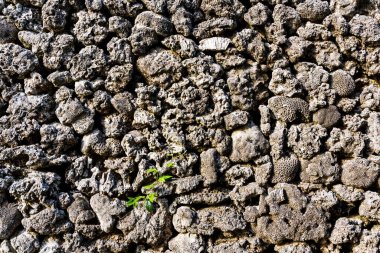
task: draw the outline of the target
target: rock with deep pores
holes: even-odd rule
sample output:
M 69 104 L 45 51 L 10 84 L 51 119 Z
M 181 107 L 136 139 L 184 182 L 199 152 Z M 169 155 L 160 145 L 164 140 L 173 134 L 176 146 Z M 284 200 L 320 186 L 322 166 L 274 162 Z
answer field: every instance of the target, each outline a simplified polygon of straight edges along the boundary
M 222 35 L 226 32 L 233 30 L 236 26 L 236 22 L 233 20 L 228 18 L 222 17 L 220 18 L 215 18 L 209 19 L 200 23 L 194 27 L 193 31 L 193 35 L 198 39 L 203 39 Z
M 379 238 L 380 234 L 380 230 L 378 226 L 374 226 L 371 230 L 368 229 L 364 229 L 360 239 L 360 243 L 358 245 L 354 246 L 353 251 L 354 253 L 367 252 L 375 251 L 379 248 L 380 244 L 380 240 Z
M 74 30 L 73 28 L 74 33 L 80 42 L 82 42 L 84 45 L 99 44 L 106 38 L 108 32 L 107 27 L 107 22 L 106 18 L 102 13 L 96 12 L 90 12 L 82 11 L 77 13 L 78 17 L 78 21 L 75 25 Z
M 336 44 L 330 41 L 323 41 L 319 42 L 315 42 L 314 44 L 315 48 L 315 56 L 314 54 L 315 59 L 318 64 L 319 65 L 323 66 L 329 70 L 334 70 L 342 66 L 342 56 Z
M 105 55 L 103 50 L 93 45 L 84 48 L 76 55 L 72 58 L 69 64 L 70 70 L 71 75 L 74 80 L 79 80 L 83 78 L 93 78 L 97 75 L 105 73 L 106 59 Z
M 24 48 L 16 44 L 10 43 L 6 43 L 4 44 L 0 44 L 0 68 L 4 74 L 12 76 L 17 75 L 15 76 L 21 78 L 30 73 L 34 70 L 38 68 L 39 64 L 38 59 L 31 51 Z
M 66 10 L 67 6 L 67 3 L 63 1 L 53 0 L 48 0 L 45 2 L 45 0 L 43 0 L 39 2 L 44 3 L 42 7 L 42 17 L 43 27 L 51 31 L 59 32 L 62 31 L 67 23 L 67 19 L 68 13 Z M 39 6 L 40 4 L 36 5 Z
M 281 4 L 277 4 L 274 9 L 273 12 L 273 20 L 277 23 L 283 24 L 290 30 L 296 30 L 301 24 L 301 19 L 299 14 L 294 8 Z
M 147 55 L 143 57 L 140 57 L 137 61 L 137 67 L 141 73 L 146 79 L 150 84 L 165 85 L 165 83 L 173 81 L 177 81 L 180 79 L 182 66 L 179 57 L 172 52 L 168 50 L 157 49 L 151 52 Z
M 113 16 L 132 17 L 136 17 L 138 13 L 140 13 L 143 9 L 143 4 L 137 1 L 133 0 L 125 2 L 126 1 L 116 0 L 103 0 L 103 2 L 105 6 Z
M 203 0 L 200 6 L 200 9 L 208 16 L 227 17 L 231 17 L 231 18 L 240 16 L 245 10 L 245 8 L 243 4 L 238 0 Z
M 297 5 L 297 11 L 303 19 L 309 20 L 312 21 L 319 21 L 321 20 L 329 14 L 329 4 L 327 1 L 315 0 L 307 0 Z
M 258 3 L 249 9 L 248 8 L 248 12 L 244 14 L 244 19 L 248 24 L 253 26 L 258 25 L 264 25 L 268 20 L 270 16 L 271 12 L 269 8 L 263 4 L 262 3 Z
M 252 179 L 252 177 L 254 173 L 252 168 L 248 166 L 244 166 L 238 164 L 233 166 L 225 171 L 225 179 L 227 183 L 231 186 L 242 185 L 246 184 L 251 177 Z
M 327 130 L 323 127 L 319 125 L 310 125 L 302 123 L 298 125 L 292 125 L 289 130 L 287 135 L 288 139 L 288 145 L 298 157 L 306 159 L 311 159 L 315 155 L 319 153 L 322 147 L 322 143 L 323 139 L 327 136 Z
M 274 114 L 277 119 L 286 122 L 291 122 L 297 120 L 297 119 L 308 120 L 310 112 L 309 111 L 307 102 L 299 98 L 290 98 L 283 96 L 278 96 L 268 99 L 268 107 Z
M 162 36 L 167 36 L 171 34 L 173 29 L 172 24 L 168 19 L 163 16 L 160 15 L 150 11 L 146 11 L 141 13 L 136 17 L 135 22 L 135 26 L 144 26 L 152 29 L 158 34 Z
M 364 190 L 350 186 L 343 185 L 341 184 L 336 184 L 338 185 L 334 185 L 332 190 L 344 201 L 349 202 L 354 202 L 359 201 L 364 199 Z
M 365 197 L 363 201 L 361 203 L 359 207 L 359 214 L 367 217 L 371 219 L 377 220 L 380 219 L 380 195 L 376 192 L 371 191 L 367 191 L 364 195 Z
M 350 33 L 356 36 L 362 40 L 365 44 L 378 46 L 380 42 L 380 27 L 379 22 L 371 17 L 357 14 L 353 17 L 349 23 L 350 25 Z
M 307 205 L 305 197 L 296 186 L 287 184 L 277 184 L 270 194 L 265 198 L 269 206 L 269 215 L 265 215 L 258 218 L 256 230 L 257 236 L 265 241 L 278 244 L 288 239 L 292 240 L 303 241 L 311 240 L 318 241 L 327 235 L 330 225 L 325 213 L 320 208 L 311 204 Z M 304 229 L 308 227 L 314 227 L 314 230 Z
M 354 242 L 358 241 L 358 238 L 362 230 L 362 226 L 363 222 L 362 221 L 358 219 L 354 219 L 343 217 L 344 218 L 339 218 L 336 222 L 329 239 L 332 243 L 337 244 L 341 244 L 349 242 Z
M 178 35 L 173 35 L 165 38 L 161 43 L 172 50 L 179 54 L 182 58 L 194 57 L 198 51 L 198 47 L 196 43 L 191 39 L 185 37 L 185 36 L 176 34 Z
M 379 0 L 16 0 L 0 0 L 0 253 L 122 252 L 141 253 L 298 253 L 379 252 L 380 242 L 380 5 Z

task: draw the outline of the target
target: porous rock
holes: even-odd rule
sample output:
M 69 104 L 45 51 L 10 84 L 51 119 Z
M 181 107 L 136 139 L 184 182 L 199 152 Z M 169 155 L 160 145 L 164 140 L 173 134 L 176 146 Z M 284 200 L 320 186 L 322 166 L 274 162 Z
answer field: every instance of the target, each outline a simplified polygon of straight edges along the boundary
M 232 142 L 232 152 L 230 156 L 230 159 L 235 162 L 248 162 L 254 158 L 267 153 L 268 152 L 269 144 L 265 137 L 263 135 L 258 127 L 254 125 L 252 125 L 235 131 L 231 134 Z
M 378 177 L 380 173 L 380 166 L 374 162 L 368 160 L 364 158 L 356 158 L 352 160 L 347 160 L 343 162 L 342 169 L 342 176 L 341 180 L 345 185 L 352 186 L 359 188 L 369 188 L 373 184 L 374 184 Z
M 206 208 L 198 210 L 197 211 L 185 206 L 178 208 L 176 213 L 173 217 L 173 225 L 175 229 L 179 232 L 185 232 L 196 233 L 204 235 L 210 235 L 214 233 L 215 229 L 219 229 L 224 232 L 240 230 L 245 228 L 246 224 L 239 213 L 233 208 L 228 206 L 223 206 Z
M 0 237 L 2 240 L 7 239 L 10 237 L 17 227 L 21 224 L 21 220 L 22 216 L 15 205 L 10 203 L 4 203 L 1 205 L 0 218 Z
M 90 204 L 96 215 L 97 216 L 100 223 L 101 229 L 106 232 L 110 232 L 114 227 L 116 225 L 116 221 L 115 216 L 117 216 L 125 212 L 126 210 L 125 206 L 121 203 L 121 201 L 117 199 L 113 200 L 106 196 L 99 194 L 95 194 L 97 195 L 92 196 L 90 200 Z
M 362 221 L 343 217 L 337 220 L 331 233 L 331 235 L 329 239 L 332 243 L 337 244 L 341 244 L 349 242 L 355 242 L 357 241 L 362 229 Z
M 206 252 L 211 253 L 288 252 L 299 253 L 378 252 L 380 243 L 379 215 L 380 159 L 380 6 L 378 0 L 113 0 L 0 0 L 0 252 L 9 253 L 108 252 L 153 253 Z

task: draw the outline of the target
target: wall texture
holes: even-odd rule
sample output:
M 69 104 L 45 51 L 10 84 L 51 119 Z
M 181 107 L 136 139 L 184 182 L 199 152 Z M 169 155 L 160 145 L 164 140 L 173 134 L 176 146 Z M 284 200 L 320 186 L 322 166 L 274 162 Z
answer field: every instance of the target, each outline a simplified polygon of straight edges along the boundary
M 32 0 L 0 0 L 0 253 L 124 252 L 133 253 L 302 253 L 380 253 L 380 0 Z

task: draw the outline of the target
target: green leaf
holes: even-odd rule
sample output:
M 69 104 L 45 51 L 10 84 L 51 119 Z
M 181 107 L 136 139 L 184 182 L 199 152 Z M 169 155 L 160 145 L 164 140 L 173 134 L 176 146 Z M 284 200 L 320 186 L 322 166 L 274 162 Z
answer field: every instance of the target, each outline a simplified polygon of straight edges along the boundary
M 152 212 L 154 208 L 153 203 L 148 200 L 145 200 L 145 205 L 146 209 L 150 212 Z
M 147 173 L 157 174 L 159 171 L 154 167 L 150 167 L 147 171 Z
M 138 196 L 136 197 L 128 197 L 128 201 L 126 203 L 127 207 L 134 206 L 132 207 L 136 207 L 139 201 L 143 200 L 144 198 L 145 200 L 145 196 Z
M 167 163 L 166 166 L 168 168 L 173 168 L 175 164 L 173 164 L 175 163 L 171 161 Z
M 134 205 L 135 199 L 135 198 L 128 197 L 128 201 L 126 202 L 126 206 L 129 207 Z
M 156 194 L 158 193 L 151 193 L 147 195 L 146 198 L 148 200 L 153 203 L 154 202 L 155 202 L 158 195 Z
M 143 188 L 147 190 L 152 189 L 155 185 L 157 183 L 153 182 L 155 183 L 152 183 L 148 185 L 143 186 Z
M 157 181 L 161 183 L 163 183 L 167 181 L 169 179 L 173 177 L 174 176 L 168 175 L 163 175 L 159 177 Z

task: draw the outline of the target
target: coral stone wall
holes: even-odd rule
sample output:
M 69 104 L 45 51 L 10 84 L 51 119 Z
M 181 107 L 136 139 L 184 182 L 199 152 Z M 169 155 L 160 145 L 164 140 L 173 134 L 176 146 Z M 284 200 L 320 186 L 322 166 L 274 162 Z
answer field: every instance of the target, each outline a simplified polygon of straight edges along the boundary
M 0 0 L 0 253 L 67 253 L 78 252 L 101 253 L 116 252 L 143 253 L 380 253 L 380 4 L 377 0 L 33 0 Z

